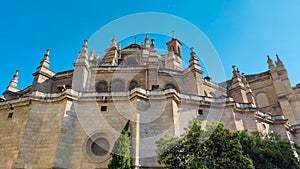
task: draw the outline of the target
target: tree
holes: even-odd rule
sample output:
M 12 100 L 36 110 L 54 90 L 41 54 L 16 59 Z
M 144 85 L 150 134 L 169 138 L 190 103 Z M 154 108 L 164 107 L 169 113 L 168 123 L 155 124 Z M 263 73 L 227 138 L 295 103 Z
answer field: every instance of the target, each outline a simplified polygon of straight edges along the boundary
M 201 123 L 196 120 L 192 120 L 190 124 L 185 133 L 180 137 L 175 137 L 170 135 L 166 135 L 161 138 L 157 141 L 158 153 L 158 162 L 165 165 L 169 168 L 177 168 L 181 169 L 192 168 L 237 168 L 250 169 L 254 168 L 254 167 L 250 158 L 243 154 L 242 146 L 237 139 L 234 139 L 229 131 L 230 130 L 225 129 L 223 124 L 213 124 L 209 125 L 205 131 L 201 129 Z
M 121 134 L 117 140 L 116 141 L 111 154 L 112 155 L 112 159 L 109 164 L 108 167 L 110 169 L 117 169 L 115 168 L 122 169 L 131 169 L 130 158 L 130 142 L 128 128 L 129 130 L 129 125 L 130 121 L 128 121 L 125 126 L 121 132 Z
M 299 149 L 297 145 L 293 145 L 287 140 L 281 138 L 278 134 L 274 133 L 270 133 L 265 136 L 258 132 L 254 132 L 250 137 L 243 131 L 237 131 L 232 133 L 237 141 L 238 139 L 242 145 L 243 150 L 244 154 L 248 155 L 252 160 L 256 168 L 273 169 L 279 169 L 284 168 L 295 169 L 300 168 L 299 161 L 295 157 L 294 153 L 291 146 Z
M 291 144 L 288 140 L 281 138 L 277 133 L 271 133 L 264 135 L 258 132 L 255 132 L 249 135 L 244 131 L 229 132 L 229 130 L 224 128 L 224 124 L 214 124 L 208 125 L 205 131 L 201 129 L 201 123 L 195 120 L 193 120 L 182 136 L 176 137 L 169 135 L 165 135 L 157 141 L 158 153 L 158 162 L 165 165 L 169 168 L 177 168 L 181 169 L 196 168 L 243 168 L 251 168 L 276 169 L 286 169 L 284 168 L 295 169 L 300 168 L 300 164 L 294 154 L 292 147 L 299 153 L 300 147 L 295 144 Z

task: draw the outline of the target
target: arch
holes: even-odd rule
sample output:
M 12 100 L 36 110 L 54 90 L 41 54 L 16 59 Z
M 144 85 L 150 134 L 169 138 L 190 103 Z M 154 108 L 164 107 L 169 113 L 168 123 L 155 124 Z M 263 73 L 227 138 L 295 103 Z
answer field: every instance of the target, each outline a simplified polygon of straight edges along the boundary
M 108 86 L 106 81 L 100 81 L 96 83 L 95 88 L 96 92 L 100 93 L 101 92 L 108 92 Z
M 269 105 L 269 100 L 266 94 L 264 93 L 258 93 L 256 96 L 256 101 L 257 105 L 259 108 L 269 106 L 270 104 Z
M 176 86 L 170 83 L 169 83 L 165 85 L 164 88 L 165 90 L 170 89 L 176 89 L 174 90 L 178 91 L 176 87 L 174 87 Z
M 120 92 L 125 91 L 125 85 L 123 80 L 121 79 L 115 79 L 111 81 L 111 91 L 114 92 Z
M 138 87 L 138 83 L 136 81 L 132 80 L 129 84 L 128 86 L 130 87 L 128 87 L 129 91 L 130 91 L 137 87 Z

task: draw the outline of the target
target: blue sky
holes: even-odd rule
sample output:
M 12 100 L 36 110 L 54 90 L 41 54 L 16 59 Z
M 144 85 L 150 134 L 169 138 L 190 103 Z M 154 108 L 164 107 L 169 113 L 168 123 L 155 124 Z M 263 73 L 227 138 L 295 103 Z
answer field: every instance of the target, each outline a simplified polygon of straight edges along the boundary
M 24 88 L 32 83 L 32 75 L 42 58 L 47 48 L 51 49 L 51 67 L 55 72 L 71 69 L 84 39 L 88 39 L 100 28 L 114 20 L 127 15 L 144 12 L 161 12 L 177 16 L 190 22 L 199 28 L 209 39 L 218 53 L 224 67 L 227 79 L 231 78 L 231 66 L 236 65 L 243 73 L 252 74 L 267 70 L 266 56 L 270 55 L 275 60 L 275 54 L 279 54 L 288 71 L 291 82 L 295 86 L 300 80 L 299 74 L 300 70 L 299 62 L 300 58 L 300 1 L 294 0 L 286 1 L 272 0 L 208 0 L 204 1 L 196 0 L 192 1 L 170 0 L 147 0 L 107 1 L 95 0 L 91 1 L 65 0 L 61 1 L 35 0 L 16 0 L 14 1 L 5 1 L 1 3 L 2 8 L 0 12 L 1 19 L 0 34 L 1 39 L 0 44 L 1 74 L 0 89 L 4 91 L 16 69 L 20 69 L 19 87 Z M 201 51 L 197 51 L 200 57 L 210 57 L 201 55 Z M 109 44 L 110 39 L 101 39 Z

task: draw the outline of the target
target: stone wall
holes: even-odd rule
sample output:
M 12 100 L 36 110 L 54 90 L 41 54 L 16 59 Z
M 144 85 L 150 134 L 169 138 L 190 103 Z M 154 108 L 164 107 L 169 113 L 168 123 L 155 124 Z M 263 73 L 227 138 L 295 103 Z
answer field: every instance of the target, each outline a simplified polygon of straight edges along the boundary
M 15 167 L 18 168 L 49 168 L 53 167 L 54 161 L 59 139 L 59 134 L 61 130 L 62 121 L 64 116 L 64 112 L 66 107 L 66 99 L 54 102 L 40 101 L 36 101 L 32 100 L 27 125 L 26 123 L 24 134 L 18 155 L 18 158 Z
M 9 109 L 8 107 L 0 109 L 0 137 L 1 135 L 0 144 L 0 168 L 7 169 L 9 169 L 14 168 L 18 155 L 23 136 L 24 136 L 25 127 L 27 123 L 30 109 L 30 105 L 29 104 L 18 107 L 14 107 L 13 109 Z M 9 113 L 13 113 L 11 118 L 8 117 Z

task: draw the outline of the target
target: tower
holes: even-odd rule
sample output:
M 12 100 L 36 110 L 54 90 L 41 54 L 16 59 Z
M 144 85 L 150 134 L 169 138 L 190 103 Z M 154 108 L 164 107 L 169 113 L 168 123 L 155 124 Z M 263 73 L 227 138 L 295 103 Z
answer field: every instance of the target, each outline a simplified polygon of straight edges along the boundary
M 182 54 L 181 49 L 182 45 L 181 42 L 174 37 L 174 33 L 172 36 L 172 40 L 166 43 L 168 50 L 168 55 L 166 59 L 166 62 L 167 68 L 172 69 L 182 70 Z
M 233 98 L 234 98 L 235 101 L 239 103 L 249 103 L 247 95 L 247 91 L 244 82 L 242 80 L 243 78 L 245 82 L 245 78 L 242 77 L 238 68 L 235 67 L 237 66 L 232 66 L 233 70 L 233 76 L 231 82 L 231 84 L 228 89 L 228 95 Z M 250 92 L 249 90 L 248 92 Z
M 171 41 L 167 42 L 166 44 L 168 48 L 168 53 L 172 52 L 179 57 L 182 58 L 182 54 L 181 49 L 182 45 L 180 41 L 173 37 L 175 36 L 173 34 L 172 37 Z
M 294 93 L 291 87 L 287 72 L 283 64 L 278 55 L 276 55 L 276 57 L 277 61 L 275 62 L 276 66 L 275 67 L 272 60 L 268 55 L 268 61 L 270 73 L 272 77 L 273 85 L 275 92 L 277 96 L 278 102 L 282 111 L 283 115 L 288 119 L 289 124 L 293 125 L 297 124 L 297 123 L 293 109 L 293 107 L 290 103 L 290 100 L 294 97 Z

